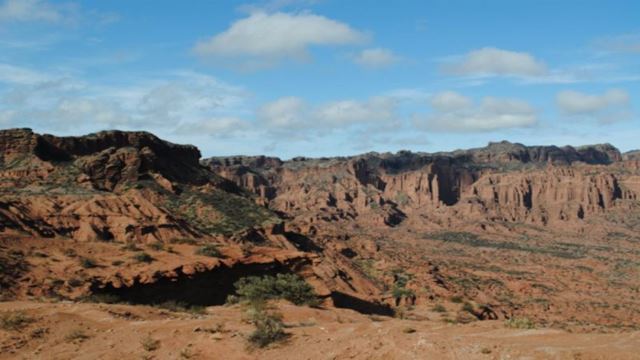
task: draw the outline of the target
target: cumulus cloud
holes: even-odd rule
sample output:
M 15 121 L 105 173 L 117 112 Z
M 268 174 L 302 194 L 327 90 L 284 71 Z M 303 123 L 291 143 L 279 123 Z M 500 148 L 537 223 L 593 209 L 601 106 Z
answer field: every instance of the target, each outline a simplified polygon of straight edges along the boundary
M 431 100 L 431 105 L 436 111 L 426 116 L 416 116 L 414 120 L 416 127 L 435 131 L 452 132 L 482 132 L 513 128 L 531 127 L 538 121 L 536 111 L 531 105 L 524 101 L 515 99 L 488 97 L 483 98 L 478 105 L 474 105 L 472 99 L 457 93 L 449 91 L 434 95 Z
M 349 100 L 334 101 L 314 106 L 310 105 L 300 98 L 296 97 L 284 97 L 264 105 L 258 112 L 258 119 L 268 130 L 290 132 L 303 130 L 308 132 L 319 131 L 328 131 L 336 129 L 343 129 L 353 126 L 361 125 L 366 126 L 393 123 L 396 119 L 396 101 L 389 97 L 374 97 L 365 101 Z
M 356 54 L 352 56 L 352 60 L 357 64 L 365 67 L 372 68 L 380 68 L 389 66 L 399 61 L 400 57 L 394 54 L 391 50 L 382 48 L 368 48 L 370 49 L 365 49 Z
M 450 91 L 444 91 L 433 96 L 430 101 L 432 106 L 436 109 L 442 111 L 453 111 L 470 107 L 472 103 L 471 99 L 456 92 Z
M 347 24 L 318 15 L 310 13 L 287 13 L 279 12 L 273 13 L 258 12 L 250 14 L 247 18 L 236 21 L 226 30 L 208 39 L 198 42 L 193 49 L 197 55 L 206 58 L 228 60 L 236 60 L 240 59 L 243 64 L 251 66 L 256 65 L 269 66 L 286 59 L 303 60 L 309 58 L 309 47 L 325 45 L 344 45 L 361 43 L 368 38 L 365 34 L 352 28 Z
M 179 135 L 202 135 L 204 134 L 220 138 L 226 138 L 234 136 L 240 136 L 246 131 L 250 129 L 250 123 L 242 119 L 233 117 L 221 117 L 202 120 L 197 122 L 189 122 L 181 124 L 176 130 L 175 133 Z
M 541 76 L 546 74 L 548 70 L 545 64 L 528 53 L 524 52 L 518 52 L 489 47 L 474 50 L 464 55 L 460 61 L 448 64 L 444 68 L 445 72 L 457 75 L 482 76 L 513 76 L 528 77 Z
M 556 99 L 556 103 L 561 112 L 566 115 L 583 116 L 590 118 L 594 118 L 603 123 L 608 123 L 627 119 L 630 115 L 630 99 L 629 95 L 626 91 L 619 89 L 610 89 L 600 95 L 588 94 L 570 90 L 562 91 L 557 94 Z
M 202 122 L 201 129 L 225 131 L 231 130 L 231 126 L 221 126 L 216 129 L 214 119 L 244 115 L 247 110 L 246 102 L 249 95 L 244 89 L 227 84 L 207 75 L 188 71 L 177 71 L 163 74 L 163 81 L 152 78 L 116 87 L 105 87 L 62 74 L 37 72 L 30 69 L 8 65 L 0 68 L 0 81 L 6 85 L 0 88 L 0 119 L 9 126 L 30 126 L 42 130 L 67 132 L 71 130 L 79 131 L 83 129 L 90 131 L 112 127 L 127 129 L 151 128 L 170 131 L 184 124 L 196 124 Z M 3 73 L 2 69 L 19 70 L 11 72 L 11 77 Z

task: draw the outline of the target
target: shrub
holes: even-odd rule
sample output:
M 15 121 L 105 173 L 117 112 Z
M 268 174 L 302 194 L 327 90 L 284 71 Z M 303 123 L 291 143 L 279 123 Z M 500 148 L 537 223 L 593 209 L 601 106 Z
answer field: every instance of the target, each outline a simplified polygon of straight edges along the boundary
M 195 253 L 198 255 L 206 256 L 210 257 L 221 258 L 223 257 L 216 245 L 212 244 L 207 244 L 197 249 Z
M 446 308 L 442 305 L 440 304 L 436 304 L 432 309 L 432 311 L 436 312 L 443 313 L 447 312 Z
M 511 318 L 505 321 L 505 326 L 510 327 L 508 328 L 525 329 L 532 329 L 536 328 L 534 323 L 531 319 L 524 317 L 520 318 L 516 317 L 515 318 Z
M 96 261 L 90 258 L 86 258 L 82 257 L 81 259 L 80 257 L 80 264 L 83 268 L 88 269 L 97 267 L 97 265 Z
M 184 302 L 180 302 L 172 300 L 157 304 L 154 304 L 154 306 L 165 309 L 175 312 L 187 312 L 195 314 L 206 314 L 206 308 L 200 306 L 190 305 Z
M 64 337 L 67 342 L 82 341 L 83 341 L 89 338 L 89 336 L 85 334 L 84 330 L 78 329 L 72 331 Z
M 156 251 L 160 251 L 164 249 L 164 245 L 163 243 L 158 241 L 159 242 L 155 242 L 148 245 L 149 248 Z
M 20 330 L 26 326 L 34 321 L 34 319 L 30 317 L 23 312 L 19 311 L 14 312 L 7 312 L 0 315 L 0 328 L 7 330 L 14 330 L 12 331 Z
M 139 252 L 133 256 L 134 260 L 141 263 L 150 263 L 154 261 L 155 260 L 152 256 L 145 252 Z
M 173 244 L 180 244 L 197 245 L 198 243 L 198 241 L 194 239 L 190 238 L 174 238 L 168 241 Z
M 71 287 L 78 287 L 84 284 L 84 282 L 82 279 L 76 278 L 72 278 L 68 280 L 67 279 L 67 284 Z
M 451 302 L 456 303 L 461 303 L 463 302 L 463 298 L 460 296 L 452 296 L 450 299 Z
M 142 250 L 138 247 L 137 247 L 135 243 L 128 243 L 121 248 L 123 250 L 134 251 L 138 251 Z
M 244 300 L 253 303 L 266 301 L 272 299 L 285 299 L 297 305 L 307 305 L 316 306 L 320 302 L 312 286 L 307 283 L 297 275 L 293 274 L 278 274 L 275 276 L 265 276 L 261 277 L 253 276 L 242 278 L 235 283 L 236 293 L 240 300 Z
M 402 329 L 403 333 L 409 334 L 417 332 L 416 331 L 415 329 L 410 327 L 407 327 Z
M 148 334 L 146 337 L 141 340 L 141 344 L 144 350 L 148 352 L 151 352 L 157 350 L 160 346 L 160 341 L 152 338 Z
M 111 263 L 112 266 L 119 266 L 124 264 L 124 261 L 120 260 L 116 260 Z
M 467 302 L 465 302 L 462 307 L 462 310 L 469 313 L 474 314 L 475 310 L 473 305 L 471 303 Z
M 277 313 L 258 310 L 252 316 L 251 320 L 255 327 L 255 330 L 249 335 L 248 340 L 252 345 L 262 348 L 274 342 L 285 339 L 287 335 L 284 331 L 284 324 L 281 315 Z
M 101 303 L 112 304 L 121 303 L 122 301 L 120 297 L 116 295 L 112 294 L 102 293 L 98 293 L 96 294 L 91 294 L 82 298 L 82 301 L 88 302 Z

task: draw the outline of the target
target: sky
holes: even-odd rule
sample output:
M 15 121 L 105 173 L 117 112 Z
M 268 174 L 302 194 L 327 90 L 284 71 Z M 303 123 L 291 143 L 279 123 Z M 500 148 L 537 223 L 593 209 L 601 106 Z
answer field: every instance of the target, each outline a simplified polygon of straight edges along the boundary
M 285 158 L 300 156 L 331 156 L 404 150 L 432 152 L 484 146 L 491 141 L 507 140 L 532 145 L 575 145 L 610 143 L 624 151 L 640 148 L 640 2 L 635 0 L 480 0 L 410 0 L 380 1 L 348 0 L 259 0 L 223 1 L 114 0 L 106 1 L 0 0 L 0 128 L 28 127 L 37 132 L 59 135 L 81 135 L 107 129 L 146 130 L 172 142 L 197 145 L 204 156 L 265 154 Z

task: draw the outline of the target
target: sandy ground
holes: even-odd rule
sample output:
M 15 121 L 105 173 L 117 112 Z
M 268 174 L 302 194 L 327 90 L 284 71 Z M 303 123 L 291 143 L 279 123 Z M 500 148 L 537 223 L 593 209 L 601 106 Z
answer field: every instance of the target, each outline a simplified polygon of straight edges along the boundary
M 224 307 L 210 307 L 204 315 L 172 312 L 147 306 L 136 306 L 78 303 L 45 303 L 24 301 L 0 303 L 0 313 L 22 311 L 34 320 L 21 330 L 0 330 L 0 359 L 281 359 L 640 359 L 640 332 L 628 332 L 615 334 L 576 334 L 554 329 L 523 330 L 506 328 L 502 321 L 484 321 L 467 324 L 447 324 L 437 318 L 443 315 L 431 313 L 422 320 L 404 320 L 391 318 L 366 316 L 349 310 L 335 309 L 326 310 L 298 307 L 283 303 L 276 305 L 283 314 L 289 336 L 286 341 L 264 349 L 252 350 L 247 348 L 246 335 L 251 332 L 252 326 L 242 321 L 244 311 L 240 306 Z M 145 340 L 157 344 L 157 349 L 149 351 L 144 349 Z

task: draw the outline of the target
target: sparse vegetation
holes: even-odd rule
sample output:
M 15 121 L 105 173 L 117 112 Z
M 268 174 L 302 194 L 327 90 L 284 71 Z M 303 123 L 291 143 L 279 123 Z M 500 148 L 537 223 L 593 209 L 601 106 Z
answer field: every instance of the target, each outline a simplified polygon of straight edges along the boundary
M 178 244 L 197 245 L 198 243 L 198 241 L 196 239 L 190 238 L 174 238 L 169 241 L 172 244 Z
M 481 238 L 476 234 L 465 232 L 439 232 L 439 233 L 424 234 L 423 239 L 428 240 L 438 240 L 467 246 L 509 250 L 518 251 L 548 255 L 561 258 L 572 259 L 579 259 L 584 257 L 585 249 L 581 246 L 577 244 L 565 243 L 556 243 L 548 247 L 538 247 L 528 244 L 523 244 L 511 242 L 497 241 L 491 241 Z
M 145 252 L 141 252 L 137 253 L 133 256 L 134 260 L 135 260 L 140 263 L 150 263 L 156 260 L 152 257 L 152 256 Z
M 154 242 L 148 245 L 149 248 L 155 251 L 160 251 L 164 250 L 164 245 L 162 242 L 158 241 L 156 242 Z
M 77 329 L 72 331 L 65 336 L 65 340 L 68 342 L 77 342 L 75 341 L 81 342 L 89 338 L 89 336 L 81 329 Z
M 81 267 L 82 267 L 86 269 L 96 268 L 98 266 L 95 260 L 91 258 L 82 257 L 79 259 L 80 263 Z
M 406 327 L 402 329 L 403 333 L 408 334 L 415 333 L 416 331 L 417 330 L 411 327 Z
M 197 249 L 195 253 L 198 255 L 212 257 L 218 258 L 222 258 L 223 256 L 216 245 L 214 244 L 207 244 Z
M 202 306 L 189 305 L 189 304 L 183 302 L 173 301 L 167 301 L 154 305 L 154 306 L 165 309 L 175 312 L 186 312 L 194 314 L 206 314 L 206 308 Z
M 432 309 L 432 311 L 440 313 L 444 313 L 447 312 L 446 308 L 442 305 L 440 304 L 436 304 Z
M 152 338 L 150 335 L 148 335 L 141 340 L 141 344 L 144 350 L 148 352 L 152 352 L 156 350 L 160 347 L 160 341 Z
M 14 311 L 12 312 L 7 312 L 0 314 L 0 326 L 3 330 L 14 331 L 20 330 L 22 329 L 35 320 L 21 311 Z
M 531 319 L 524 317 L 515 317 L 509 319 L 505 321 L 505 326 L 510 327 L 508 328 L 525 329 L 533 329 L 535 328 L 535 324 Z
M 135 243 L 131 242 L 126 244 L 120 249 L 127 251 L 141 251 L 141 250 Z
M 312 287 L 296 274 L 278 274 L 275 276 L 268 276 L 258 277 L 254 276 L 242 278 L 234 284 L 239 300 L 254 303 L 264 302 L 273 299 L 285 299 L 297 305 L 309 305 L 313 306 L 318 305 L 320 301 Z
M 263 309 L 256 310 L 255 308 L 251 315 L 251 323 L 255 326 L 255 330 L 248 336 L 248 340 L 251 345 L 262 348 L 267 346 L 272 343 L 280 341 L 286 338 L 287 335 L 284 331 L 284 326 L 281 314 L 271 311 Z

